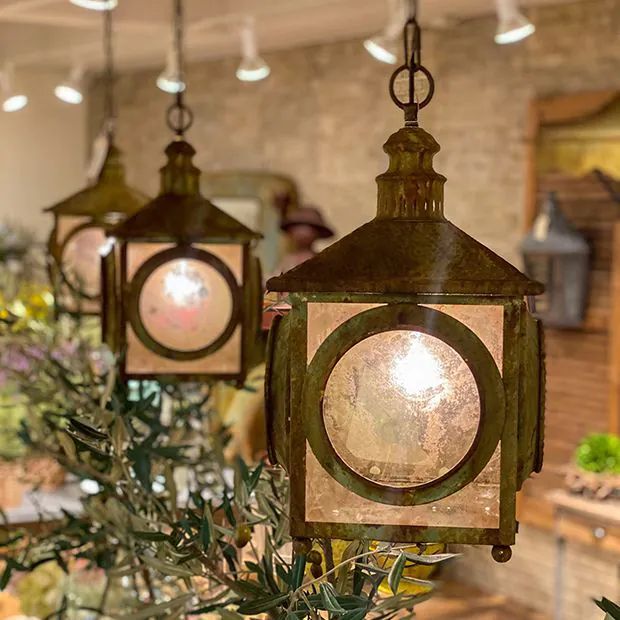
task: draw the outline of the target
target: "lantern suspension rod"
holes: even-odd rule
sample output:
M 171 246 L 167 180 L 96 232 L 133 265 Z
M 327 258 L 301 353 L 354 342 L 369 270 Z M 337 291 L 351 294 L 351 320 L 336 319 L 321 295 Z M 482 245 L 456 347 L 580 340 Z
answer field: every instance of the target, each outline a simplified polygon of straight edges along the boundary
M 434 93 L 434 80 L 429 70 L 422 65 L 422 58 L 421 49 L 422 45 L 421 30 L 418 21 L 418 0 L 408 0 L 408 18 L 403 30 L 404 64 L 397 68 L 391 76 L 389 89 L 391 98 L 395 104 L 405 112 L 405 126 L 418 126 L 418 111 L 430 103 Z M 397 96 L 395 86 L 398 78 L 403 72 L 407 72 L 408 82 L 407 100 L 403 101 Z M 428 84 L 428 93 L 421 101 L 419 95 L 416 91 L 416 76 L 419 73 L 424 76 Z
M 104 11 L 103 18 L 104 22 L 103 35 L 103 48 L 105 61 L 104 78 L 105 89 L 104 102 L 105 128 L 109 137 L 113 138 L 115 130 L 116 116 L 114 97 L 114 71 L 112 17 L 112 10 Z
M 174 131 L 179 139 L 182 139 L 185 133 L 193 123 L 193 114 L 189 108 L 184 103 L 184 88 L 175 93 L 175 101 L 168 110 L 167 115 L 168 126 Z M 184 23 L 183 0 L 173 0 L 173 43 L 178 65 L 178 72 L 181 79 L 183 79 L 184 73 Z

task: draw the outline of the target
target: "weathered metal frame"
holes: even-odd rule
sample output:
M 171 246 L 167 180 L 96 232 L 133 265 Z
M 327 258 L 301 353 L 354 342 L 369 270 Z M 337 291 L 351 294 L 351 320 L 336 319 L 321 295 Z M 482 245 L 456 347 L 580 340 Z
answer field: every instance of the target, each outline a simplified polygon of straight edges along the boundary
M 125 297 L 126 305 L 126 313 L 128 320 L 137 336 L 146 347 L 154 353 L 160 356 L 177 361 L 188 361 L 203 358 L 217 351 L 228 342 L 240 321 L 243 304 L 242 291 L 229 267 L 219 258 L 206 250 L 186 245 L 179 245 L 162 251 L 147 259 L 138 269 L 131 281 L 127 283 L 128 289 Z M 231 294 L 232 303 L 231 314 L 228 324 L 219 336 L 205 347 L 189 351 L 176 350 L 165 346 L 150 334 L 143 321 L 140 311 L 140 299 L 144 285 L 150 276 L 160 267 L 177 259 L 196 260 L 206 264 L 216 271 L 223 277 L 227 284 Z
M 99 316 L 102 310 L 102 293 L 96 296 L 87 295 L 75 288 L 62 270 L 62 260 L 65 248 L 70 239 L 79 231 L 89 228 L 99 228 L 108 233 L 122 220 L 136 212 L 147 202 L 148 197 L 140 192 L 129 187 L 126 183 L 121 153 L 114 144 L 110 142 L 100 174 L 95 184 L 84 189 L 45 210 L 53 215 L 54 221 L 48 240 L 48 251 L 51 259 L 48 265 L 48 271 L 55 298 L 55 315 L 66 314 L 77 316 Z M 89 311 L 78 308 L 74 310 L 63 306 L 60 302 L 63 284 L 67 286 L 69 293 L 75 293 L 77 302 L 81 300 L 97 303 L 98 309 Z M 64 217 L 80 217 L 86 220 L 68 233 L 61 244 L 58 239 L 59 224 Z
M 95 221 L 88 221 L 77 225 L 67 234 L 62 243 L 58 243 L 57 234 L 59 221 L 63 216 L 56 216 L 57 220 L 54 227 L 48 246 L 49 252 L 53 260 L 53 264 L 58 273 L 63 284 L 67 286 L 76 297 L 90 301 L 101 301 L 101 292 L 97 295 L 90 295 L 76 288 L 68 277 L 63 268 L 64 260 L 64 254 L 68 244 L 76 235 L 85 230 L 92 229 L 99 229 L 106 233 L 106 227 Z
M 111 283 L 114 277 L 110 272 L 117 269 L 118 262 L 117 284 L 115 288 L 118 298 L 115 303 L 111 298 L 105 305 L 103 328 L 109 342 L 115 343 L 117 351 L 120 355 L 120 373 L 122 380 L 155 380 L 167 383 L 190 382 L 199 382 L 207 379 L 242 382 L 247 374 L 250 342 L 248 337 L 244 337 L 251 318 L 250 300 L 243 293 L 247 288 L 251 256 L 249 243 L 236 243 L 242 247 L 242 271 L 240 284 L 235 280 L 235 288 L 230 291 L 233 296 L 233 305 L 237 305 L 235 321 L 231 334 L 214 349 L 208 353 L 192 359 L 198 359 L 211 355 L 224 346 L 237 327 L 241 326 L 240 356 L 239 373 L 180 373 L 168 372 L 136 373 L 127 371 L 127 327 L 131 326 L 139 339 L 146 345 L 135 330 L 130 318 L 131 299 L 136 299 L 136 287 L 135 278 L 144 266 L 166 252 L 169 256 L 158 265 L 178 258 L 195 257 L 196 253 L 211 254 L 201 249 L 181 243 L 158 253 L 146 260 L 130 280 L 127 279 L 127 252 L 132 242 L 149 243 L 149 239 L 122 239 L 116 258 L 107 259 L 114 265 L 104 266 L 104 274 L 107 270 Z M 165 358 L 179 361 L 187 361 L 182 352 L 171 351 L 171 355 Z M 116 319 L 108 321 L 107 314 L 115 306 L 117 314 Z M 196 245 L 213 244 L 212 240 L 196 241 Z M 226 244 L 233 245 L 235 241 L 229 240 Z M 152 351 L 157 355 L 162 356 L 156 351 Z
M 394 296 L 291 294 L 292 309 L 288 318 L 290 325 L 290 446 L 289 463 L 294 464 L 289 470 L 291 485 L 291 535 L 295 537 L 321 537 L 351 539 L 368 538 L 398 542 L 436 542 L 508 546 L 514 544 L 516 530 L 515 509 L 517 485 L 518 451 L 519 372 L 521 360 L 519 346 L 524 334 L 521 324 L 522 313 L 526 312 L 524 301 L 514 298 L 441 295 Z M 502 379 L 505 393 L 505 417 L 501 435 L 500 502 L 499 527 L 485 528 L 381 525 L 348 523 L 308 522 L 305 517 L 306 453 L 306 431 L 302 406 L 304 385 L 309 373 L 307 361 L 307 306 L 313 302 L 400 304 L 461 304 L 480 305 L 485 304 L 502 305 L 504 309 L 504 341 Z
M 414 506 L 439 500 L 463 488 L 481 472 L 492 457 L 499 442 L 504 422 L 504 396 L 501 375 L 488 349 L 471 330 L 448 315 L 428 307 L 407 303 L 384 305 L 361 312 L 342 324 L 330 334 L 315 354 L 308 368 L 302 396 L 302 413 L 306 437 L 321 466 L 336 480 L 356 494 L 376 502 L 401 506 Z M 370 336 L 393 330 L 408 330 L 431 335 L 443 341 L 460 355 L 469 367 L 476 382 L 480 401 L 480 418 L 477 433 L 468 451 L 452 469 L 434 480 L 408 487 L 392 487 L 369 480 L 350 468 L 333 446 L 329 438 L 323 415 L 323 398 L 327 383 L 337 363 L 350 349 Z

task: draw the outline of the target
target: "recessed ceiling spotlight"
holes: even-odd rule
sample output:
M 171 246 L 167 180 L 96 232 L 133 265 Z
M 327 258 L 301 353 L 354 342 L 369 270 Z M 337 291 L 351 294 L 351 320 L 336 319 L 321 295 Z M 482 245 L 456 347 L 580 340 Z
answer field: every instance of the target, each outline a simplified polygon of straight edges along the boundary
M 498 25 L 497 31 L 494 39 L 497 44 L 508 44 L 517 42 L 526 38 L 534 33 L 536 29 L 534 24 L 521 12 L 517 0 L 496 0 L 497 5 Z

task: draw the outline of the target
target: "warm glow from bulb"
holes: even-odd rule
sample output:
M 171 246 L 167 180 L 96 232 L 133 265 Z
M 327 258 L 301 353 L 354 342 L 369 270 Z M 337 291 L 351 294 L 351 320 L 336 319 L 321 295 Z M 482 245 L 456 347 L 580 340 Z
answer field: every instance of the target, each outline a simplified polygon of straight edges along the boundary
M 195 304 L 198 299 L 207 295 L 207 290 L 202 279 L 196 272 L 189 269 L 187 261 L 181 260 L 173 267 L 165 277 L 164 282 L 164 292 L 166 296 L 171 298 L 176 305 L 184 307 Z
M 444 378 L 440 362 L 422 341 L 419 335 L 414 335 L 409 348 L 404 355 L 394 360 L 391 371 L 395 384 L 404 390 L 407 395 L 416 398 L 426 396 L 440 388 L 444 382 Z

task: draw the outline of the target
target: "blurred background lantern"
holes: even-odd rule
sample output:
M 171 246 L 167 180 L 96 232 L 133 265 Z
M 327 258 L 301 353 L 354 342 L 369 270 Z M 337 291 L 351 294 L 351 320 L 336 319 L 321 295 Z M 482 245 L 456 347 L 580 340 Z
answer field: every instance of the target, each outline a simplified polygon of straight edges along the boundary
M 95 182 L 85 189 L 46 209 L 54 216 L 54 223 L 48 242 L 50 260 L 49 271 L 55 298 L 56 312 L 85 315 L 99 315 L 101 310 L 101 252 L 105 250 L 107 232 L 146 203 L 147 196 L 127 186 L 120 152 L 114 144 L 113 68 L 112 55 L 112 11 L 105 11 L 103 15 L 104 23 L 104 45 L 106 58 L 104 142 L 102 162 Z
M 178 92 L 168 114 L 168 123 L 176 132 L 176 138 L 166 149 L 167 162 L 161 171 L 161 190 L 159 196 L 111 232 L 109 252 L 104 258 L 104 299 L 103 338 L 121 357 L 121 371 L 126 379 L 156 378 L 163 381 L 188 381 L 212 379 L 244 380 L 257 342 L 262 302 L 262 288 L 259 260 L 252 254 L 252 246 L 260 236 L 219 209 L 200 194 L 200 172 L 193 164 L 194 149 L 183 137 L 192 122 L 192 114 L 183 102 L 183 92 Z M 175 40 L 177 57 L 182 71 L 182 16 L 180 0 L 174 0 Z
M 493 557 L 500 562 L 509 559 L 517 528 L 515 513 L 516 494 L 525 479 L 542 465 L 543 356 L 539 322 L 529 314 L 523 296 L 540 294 L 543 288 L 445 219 L 443 212 L 443 176 L 434 171 L 431 161 L 440 148 L 434 138 L 418 126 L 417 112 L 432 100 L 433 78 L 421 63 L 419 30 L 414 2 L 405 30 L 406 64 L 396 70 L 390 86 L 393 100 L 405 111 L 406 124 L 384 146 L 390 158 L 389 170 L 378 178 L 378 205 L 376 218 L 292 270 L 268 281 L 268 290 L 289 293 L 291 310 L 275 319 L 270 337 L 266 394 L 271 458 L 286 468 L 291 480 L 291 534 L 295 537 L 370 539 L 407 542 L 451 542 L 493 545 Z M 393 89 L 400 74 L 408 73 L 409 99 L 402 103 Z M 426 76 L 426 97 L 417 97 L 416 82 Z
M 545 293 L 533 302 L 534 313 L 547 327 L 566 328 L 578 327 L 583 323 L 588 296 L 589 262 L 590 249 L 586 240 L 568 221 L 559 206 L 556 194 L 552 192 L 548 196 L 530 231 L 524 240 L 521 247 L 526 273 L 545 285 Z

